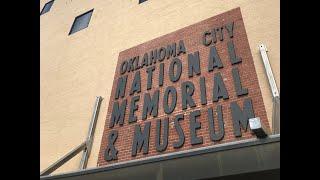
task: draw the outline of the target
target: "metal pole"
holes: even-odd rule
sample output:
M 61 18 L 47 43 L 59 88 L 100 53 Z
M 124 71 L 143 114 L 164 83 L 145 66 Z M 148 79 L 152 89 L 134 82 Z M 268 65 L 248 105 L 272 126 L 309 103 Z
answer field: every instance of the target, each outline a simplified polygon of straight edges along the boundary
M 279 134 L 280 132 L 280 97 L 278 96 L 279 97 L 274 97 L 273 100 L 273 120 L 274 118 L 273 123 L 273 134 Z
M 87 166 L 88 159 L 91 151 L 93 140 L 94 133 L 96 124 L 99 111 L 101 100 L 102 102 L 102 98 L 101 96 L 97 96 L 96 98 L 96 102 L 95 102 L 93 114 L 91 120 L 89 129 L 86 141 L 86 148 L 83 153 L 80 163 L 79 169 L 85 169 Z
M 53 164 L 46 169 L 41 172 L 40 175 L 41 176 L 48 175 L 57 169 L 61 166 L 66 162 L 72 158 L 76 155 L 86 147 L 86 142 L 83 142 L 82 144 L 75 148 L 63 157 L 61 158 Z
M 272 119 L 273 133 L 276 134 L 280 133 L 280 95 L 275 81 L 271 67 L 269 61 L 267 54 L 267 50 L 268 51 L 265 45 L 264 44 L 260 44 L 259 47 L 260 52 L 263 62 L 264 66 L 268 79 L 272 94 L 273 98 L 273 106 Z

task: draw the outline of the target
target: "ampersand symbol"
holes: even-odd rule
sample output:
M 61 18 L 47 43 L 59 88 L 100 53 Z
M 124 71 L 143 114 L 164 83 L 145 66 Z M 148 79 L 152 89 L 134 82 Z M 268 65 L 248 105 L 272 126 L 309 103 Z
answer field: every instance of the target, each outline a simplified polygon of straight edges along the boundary
M 104 157 L 106 161 L 118 160 L 117 159 L 118 150 L 115 149 L 114 144 L 118 136 L 118 132 L 115 130 L 114 130 L 110 132 L 108 139 L 108 145 L 105 151 Z

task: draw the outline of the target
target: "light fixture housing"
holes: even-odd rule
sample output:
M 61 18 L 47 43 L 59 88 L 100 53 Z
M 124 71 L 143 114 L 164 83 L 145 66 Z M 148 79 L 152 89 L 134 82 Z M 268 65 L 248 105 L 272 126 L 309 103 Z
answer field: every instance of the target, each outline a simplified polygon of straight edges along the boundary
M 267 128 L 265 128 L 265 127 L 261 122 L 260 118 L 258 117 L 254 117 L 256 118 L 250 118 L 249 120 L 249 124 L 250 128 L 255 135 L 259 138 L 266 138 L 268 135 Z

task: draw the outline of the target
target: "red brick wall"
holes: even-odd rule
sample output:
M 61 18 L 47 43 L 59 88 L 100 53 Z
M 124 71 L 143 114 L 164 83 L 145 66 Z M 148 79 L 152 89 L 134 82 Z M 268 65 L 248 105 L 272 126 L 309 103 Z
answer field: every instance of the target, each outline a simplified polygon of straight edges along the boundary
M 109 104 L 100 150 L 98 161 L 98 166 L 135 159 L 184 150 L 245 139 L 254 137 L 251 133 L 249 127 L 246 132 L 242 129 L 242 137 L 236 138 L 233 132 L 233 125 L 230 107 L 231 102 L 236 101 L 242 109 L 244 99 L 251 98 L 255 116 L 260 117 L 265 126 L 269 129 L 269 126 L 263 101 L 259 86 L 257 77 L 240 10 L 240 7 L 232 10 L 163 36 L 121 52 L 119 56 L 117 67 L 113 83 L 113 87 Z M 147 90 L 147 78 L 146 67 L 139 69 L 141 76 L 141 93 L 130 96 L 129 93 L 134 75 L 136 71 L 127 73 L 128 78 L 125 97 L 118 100 L 120 105 L 123 99 L 127 99 L 128 103 L 123 127 L 116 124 L 113 128 L 109 128 L 109 122 L 113 106 L 117 81 L 120 76 L 120 66 L 122 61 L 137 56 L 143 57 L 144 53 L 170 45 L 175 42 L 178 44 L 179 40 L 183 40 L 186 48 L 187 53 L 177 57 L 182 61 L 183 72 L 178 82 L 173 83 L 169 80 L 168 69 L 170 62 L 173 58 L 164 60 L 165 73 L 164 80 L 164 84 L 161 88 L 158 85 L 159 61 L 155 65 L 152 89 Z M 215 68 L 213 72 L 208 72 L 207 69 L 210 46 L 207 47 L 202 44 L 202 33 L 215 27 L 223 26 L 233 21 L 234 23 L 234 32 L 233 39 L 237 56 L 242 57 L 242 62 L 238 64 L 232 65 L 229 59 L 227 44 L 230 38 L 225 30 L 224 35 L 224 40 L 216 42 L 216 47 L 224 67 L 220 69 Z M 182 112 L 185 115 L 184 120 L 180 121 L 185 137 L 185 143 L 180 149 L 173 149 L 172 143 L 178 140 L 178 136 L 174 127 L 169 125 L 169 136 L 167 149 L 163 152 L 157 152 L 155 148 L 156 119 L 169 117 L 169 123 L 173 122 L 173 118 Z M 213 142 L 210 140 L 208 123 L 207 118 L 207 108 L 212 107 L 215 112 L 217 105 L 222 105 L 223 116 L 225 131 L 224 138 L 218 142 Z M 149 153 L 143 156 L 142 151 L 138 152 L 136 157 L 131 157 L 131 151 L 134 132 L 134 126 L 138 123 L 144 128 L 144 123 L 151 120 L 150 138 L 149 141 Z M 140 121 L 142 113 L 144 93 L 148 92 L 152 96 L 154 91 L 158 89 L 160 90 L 158 117 L 154 118 L 150 116 L 144 121 Z M 198 121 L 201 122 L 201 129 L 197 130 L 197 136 L 203 136 L 203 144 L 193 146 L 190 144 L 189 113 L 197 109 L 201 109 L 201 115 Z M 193 98 L 197 106 L 183 111 L 181 104 L 181 84 L 185 81 L 189 81 L 193 82 L 196 89 Z M 225 100 L 221 99 L 217 102 L 212 102 L 213 75 L 218 72 L 222 73 L 221 74 L 229 94 L 229 99 Z M 163 110 L 162 104 L 163 94 L 167 86 L 174 86 L 178 94 L 177 105 L 174 112 L 170 115 L 166 115 Z M 107 163 L 104 159 L 104 153 L 108 143 L 107 140 L 108 135 L 111 130 L 118 130 L 119 136 L 115 143 L 115 147 L 119 151 L 118 155 L 118 159 Z M 201 67 L 201 75 L 188 78 L 188 65 L 187 54 L 199 51 Z M 242 86 L 248 89 L 248 95 L 238 97 L 236 94 L 231 71 L 233 67 L 238 67 Z M 135 112 L 139 122 L 128 124 L 128 119 L 129 115 L 131 98 L 136 95 L 140 95 L 139 106 L 139 110 Z M 208 104 L 204 106 L 200 104 L 200 91 L 199 78 L 202 76 L 206 78 L 207 98 Z M 215 116 L 215 123 L 218 118 Z

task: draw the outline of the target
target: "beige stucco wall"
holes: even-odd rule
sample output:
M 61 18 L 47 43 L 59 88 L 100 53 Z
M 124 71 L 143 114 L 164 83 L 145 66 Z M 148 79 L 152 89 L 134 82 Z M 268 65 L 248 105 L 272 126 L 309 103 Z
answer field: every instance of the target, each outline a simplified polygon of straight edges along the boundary
M 275 75 L 278 88 L 280 88 L 280 0 L 162 0 L 150 0 L 139 5 L 137 0 L 90 0 L 56 0 L 51 9 L 47 14 L 40 16 L 40 36 L 41 92 L 40 102 L 41 106 L 40 137 L 40 172 L 85 140 L 87 133 L 96 95 L 101 95 L 104 99 L 102 103 L 95 133 L 93 147 L 88 164 L 88 168 L 96 167 L 98 153 L 114 74 L 119 52 L 152 39 L 237 7 L 241 9 L 251 49 L 269 120 L 271 125 L 272 101 L 258 46 L 262 42 L 267 45 L 272 68 Z M 69 31 L 75 17 L 94 8 L 93 13 L 89 27 L 68 37 Z M 76 170 L 79 165 L 81 153 L 57 170 L 53 174 Z M 50 0 L 41 0 L 39 13 L 45 3 Z

